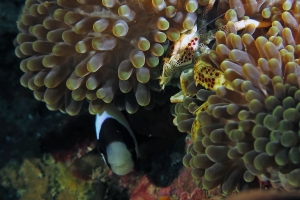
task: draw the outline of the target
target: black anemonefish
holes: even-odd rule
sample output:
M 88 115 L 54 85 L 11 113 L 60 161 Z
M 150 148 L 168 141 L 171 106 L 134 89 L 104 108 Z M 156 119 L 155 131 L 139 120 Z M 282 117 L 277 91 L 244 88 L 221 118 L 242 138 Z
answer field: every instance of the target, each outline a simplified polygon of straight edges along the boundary
M 128 122 L 122 113 L 118 110 L 112 105 L 106 105 L 101 112 L 96 115 L 95 128 L 96 128 L 97 146 L 98 150 L 104 157 L 107 164 L 115 174 L 120 175 L 125 175 L 129 173 L 133 168 L 136 160 L 138 156 L 138 148 L 135 136 Z

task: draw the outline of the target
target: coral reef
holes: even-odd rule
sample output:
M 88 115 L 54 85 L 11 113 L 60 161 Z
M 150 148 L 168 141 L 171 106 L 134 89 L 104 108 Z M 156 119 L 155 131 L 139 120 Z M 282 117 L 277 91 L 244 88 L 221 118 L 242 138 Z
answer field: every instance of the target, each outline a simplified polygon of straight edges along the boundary
M 275 200 L 284 200 L 288 199 L 293 200 L 299 199 L 299 197 L 300 197 L 298 193 L 284 193 L 272 191 L 271 192 L 269 191 L 250 191 L 252 192 L 247 191 L 245 192 L 244 192 L 239 195 L 234 196 L 230 198 L 227 199 L 232 200 L 237 200 L 241 199 L 250 200 L 256 199 Z
M 183 0 L 125 0 L 68 0 L 27 0 L 17 24 L 20 32 L 15 41 L 16 48 L 15 53 L 22 60 L 20 67 L 24 74 L 21 79 L 21 85 L 33 90 L 35 98 L 46 103 L 48 109 L 75 115 L 82 111 L 87 98 L 90 114 L 97 114 L 105 104 L 112 103 L 119 109 L 135 115 L 126 116 L 137 136 L 142 160 L 133 172 L 120 178 L 103 168 L 82 174 L 76 171 L 75 175 L 87 182 L 81 182 L 68 174 L 63 174 L 63 165 L 76 159 L 91 150 L 91 142 L 75 134 L 76 139 L 63 138 L 59 144 L 49 136 L 42 142 L 44 151 L 52 154 L 56 162 L 34 159 L 27 155 L 18 168 L 9 164 L 0 170 L 2 187 L 13 187 L 23 199 L 54 197 L 58 199 L 82 198 L 95 195 L 104 199 L 115 197 L 113 192 L 117 192 L 118 197 L 136 199 L 214 199 L 221 195 L 228 195 L 252 188 L 273 188 L 290 192 L 299 192 L 300 182 L 299 122 L 300 118 L 300 85 L 299 6 L 299 1 L 261 0 Z M 188 168 L 181 170 L 181 145 L 176 146 L 182 135 L 170 127 L 170 113 L 166 114 L 169 104 L 163 104 L 172 91 L 171 102 L 175 104 L 172 110 L 175 124 L 180 132 L 188 133 L 192 142 L 182 163 Z M 68 133 L 86 133 L 78 125 Z M 162 91 L 166 85 L 176 86 L 170 90 Z M 102 188 L 96 194 L 92 187 Z M 154 107 L 155 103 L 164 105 Z M 141 112 L 140 106 L 146 107 Z M 36 182 L 41 188 L 35 187 Z M 81 191 L 88 190 L 89 194 Z
M 158 187 L 152 183 L 146 176 L 139 176 L 131 177 L 127 175 L 121 178 L 121 183 L 123 186 L 128 188 L 128 192 L 132 200 L 145 199 L 153 200 L 157 199 L 166 200 L 170 199 L 175 200 L 186 200 L 190 198 L 193 199 L 199 199 L 206 198 L 206 194 L 204 190 L 198 188 L 195 182 L 189 180 L 190 169 L 185 168 L 181 172 L 179 176 L 167 187 L 164 188 Z
M 19 166 L 12 162 L 8 164 L 0 170 L 1 181 L 1 185 L 8 188 L 10 187 L 16 189 L 20 198 L 24 200 L 31 199 L 49 199 L 53 198 L 58 199 L 78 199 L 78 198 L 85 199 L 90 198 L 95 195 L 93 192 L 91 185 L 91 182 L 85 182 L 78 180 L 70 173 L 66 170 L 66 166 L 61 163 L 55 163 L 52 157 L 48 155 L 41 160 L 37 158 L 31 159 L 24 159 L 22 164 Z

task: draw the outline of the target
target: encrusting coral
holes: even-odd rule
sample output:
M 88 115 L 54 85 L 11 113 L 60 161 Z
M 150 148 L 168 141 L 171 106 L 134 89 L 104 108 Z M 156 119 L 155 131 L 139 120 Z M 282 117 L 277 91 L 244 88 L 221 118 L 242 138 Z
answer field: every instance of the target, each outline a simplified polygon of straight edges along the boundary
M 14 188 L 18 194 L 20 200 L 33 199 L 53 198 L 60 199 L 79 199 L 95 198 L 95 193 L 92 189 L 92 182 L 84 182 L 77 179 L 68 171 L 64 163 L 56 163 L 51 155 L 45 155 L 43 159 L 37 158 L 24 159 L 19 166 L 16 161 L 9 162 L 0 170 L 1 178 L 1 186 L 5 188 Z
M 36 0 L 27 0 L 21 16 L 17 24 L 21 33 L 17 37 L 16 41 L 18 45 L 16 49 L 16 55 L 21 58 L 25 58 L 21 63 L 20 67 L 24 74 L 20 81 L 22 85 L 34 91 L 35 98 L 46 102 L 47 106 L 50 110 L 60 110 L 74 116 L 79 113 L 84 99 L 90 100 L 89 111 L 93 114 L 97 113 L 105 103 L 110 103 L 116 98 L 115 104 L 118 108 L 123 109 L 130 113 L 135 113 L 139 106 L 146 106 L 150 103 L 152 91 L 159 91 L 158 78 L 160 74 L 159 59 L 163 54 L 168 46 L 169 41 L 175 41 L 179 39 L 180 33 L 192 28 L 197 18 L 196 9 L 200 6 L 196 0 L 176 1 L 164 1 L 156 0 L 152 1 L 84 0 L 55 0 L 50 1 Z
M 206 54 L 202 54 L 196 62 L 193 70 L 194 80 L 189 81 L 195 84 L 201 84 L 205 89 L 200 89 L 196 92 L 187 94 L 183 101 L 175 106 L 175 122 L 180 130 L 191 133 L 193 143 L 188 149 L 188 153 L 183 160 L 184 165 L 192 168 L 192 176 L 198 179 L 203 177 L 202 184 L 204 188 L 210 190 L 220 185 L 223 194 L 229 194 L 236 189 L 241 190 L 250 186 L 257 175 L 261 180 L 269 180 L 274 188 L 283 188 L 288 191 L 299 191 L 300 185 L 300 153 L 299 149 L 300 91 L 300 83 L 299 78 L 300 74 L 299 58 L 300 54 L 299 35 L 299 2 L 281 1 L 276 1 L 261 10 L 261 14 L 256 10 L 254 17 L 265 23 L 272 23 L 269 29 L 255 30 L 248 27 L 240 35 L 236 31 L 233 22 L 228 22 L 226 33 L 221 31 L 216 33 L 216 40 L 213 50 Z M 239 10 L 235 10 L 236 15 L 239 19 Z

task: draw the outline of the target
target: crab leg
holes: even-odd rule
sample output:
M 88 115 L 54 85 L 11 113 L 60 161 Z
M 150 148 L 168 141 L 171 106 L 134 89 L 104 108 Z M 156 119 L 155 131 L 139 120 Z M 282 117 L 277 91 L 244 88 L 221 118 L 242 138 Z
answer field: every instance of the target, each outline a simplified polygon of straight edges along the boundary
M 255 28 L 262 28 L 271 26 L 271 22 L 260 22 L 256 20 L 250 19 L 244 19 L 246 20 L 242 20 L 235 22 L 228 22 L 227 25 L 222 26 L 215 29 L 211 30 L 206 33 L 202 34 L 199 35 L 199 42 L 201 43 L 208 44 L 213 40 L 215 39 L 215 36 L 218 31 L 223 31 L 226 33 L 228 33 L 234 31 L 238 31 L 244 29 L 249 25 L 254 25 Z

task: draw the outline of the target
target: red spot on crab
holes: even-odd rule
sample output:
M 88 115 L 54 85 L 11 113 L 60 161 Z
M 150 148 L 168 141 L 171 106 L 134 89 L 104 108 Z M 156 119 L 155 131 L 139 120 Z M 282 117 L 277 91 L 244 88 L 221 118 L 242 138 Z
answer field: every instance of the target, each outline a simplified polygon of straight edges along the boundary
M 197 36 L 196 38 L 194 38 L 195 41 L 199 41 L 198 40 Z

